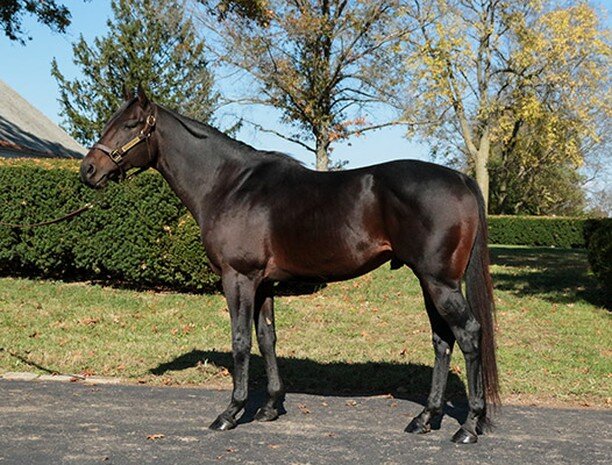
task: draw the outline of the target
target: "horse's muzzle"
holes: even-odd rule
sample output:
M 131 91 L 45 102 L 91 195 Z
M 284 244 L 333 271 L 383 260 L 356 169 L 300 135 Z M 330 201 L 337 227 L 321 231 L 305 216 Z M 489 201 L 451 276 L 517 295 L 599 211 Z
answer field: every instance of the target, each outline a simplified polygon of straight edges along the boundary
M 88 185 L 92 186 L 91 180 L 95 176 L 96 170 L 94 163 L 90 160 L 86 159 L 82 161 L 80 169 L 80 177 L 82 182 Z

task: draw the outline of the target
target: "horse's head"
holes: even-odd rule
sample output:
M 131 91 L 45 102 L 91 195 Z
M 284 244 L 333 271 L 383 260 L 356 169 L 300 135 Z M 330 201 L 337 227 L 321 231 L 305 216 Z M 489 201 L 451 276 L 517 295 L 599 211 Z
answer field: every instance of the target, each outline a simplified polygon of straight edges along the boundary
M 82 161 L 80 171 L 82 182 L 93 188 L 104 188 L 110 180 L 121 181 L 125 176 L 126 172 L 133 168 L 146 169 L 154 164 L 156 157 L 156 149 L 150 140 L 156 124 L 156 109 L 154 104 L 150 102 L 143 88 L 139 85 L 136 97 L 126 90 L 124 103 L 111 118 L 103 130 L 101 138 L 90 150 Z

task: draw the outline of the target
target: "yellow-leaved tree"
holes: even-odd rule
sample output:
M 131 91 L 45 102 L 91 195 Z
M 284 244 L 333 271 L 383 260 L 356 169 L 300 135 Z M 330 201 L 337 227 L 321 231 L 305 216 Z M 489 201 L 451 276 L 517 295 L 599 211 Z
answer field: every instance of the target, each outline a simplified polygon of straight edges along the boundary
M 519 2 L 501 0 L 405 1 L 399 21 L 412 31 L 404 45 L 406 78 L 402 85 L 406 112 L 418 120 L 432 120 L 438 123 L 419 127 L 420 134 L 435 141 L 435 148 L 447 155 L 454 154 L 473 172 L 487 202 L 490 194 L 489 177 L 490 167 L 495 164 L 510 169 L 510 179 L 538 180 L 538 170 L 560 166 L 576 171 L 593 147 L 600 147 L 605 133 L 609 128 L 612 106 L 609 82 L 610 47 L 598 12 L 586 2 L 558 2 L 539 0 Z M 499 184 L 494 185 L 496 202 L 503 202 L 503 175 Z

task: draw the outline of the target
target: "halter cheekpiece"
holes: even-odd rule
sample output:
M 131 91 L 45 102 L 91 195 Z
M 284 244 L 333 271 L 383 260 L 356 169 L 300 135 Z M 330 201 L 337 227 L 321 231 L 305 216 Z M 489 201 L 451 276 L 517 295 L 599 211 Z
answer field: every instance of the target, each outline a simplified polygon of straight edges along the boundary
M 118 166 L 122 168 L 125 156 L 129 150 L 144 141 L 148 140 L 155 128 L 156 120 L 155 115 L 151 114 L 146 117 L 144 126 L 137 136 L 133 138 L 118 148 L 112 149 L 103 144 L 97 143 L 92 146 L 92 149 L 98 149 L 104 153 Z M 149 163 L 151 158 L 148 146 L 147 149 L 149 156 Z

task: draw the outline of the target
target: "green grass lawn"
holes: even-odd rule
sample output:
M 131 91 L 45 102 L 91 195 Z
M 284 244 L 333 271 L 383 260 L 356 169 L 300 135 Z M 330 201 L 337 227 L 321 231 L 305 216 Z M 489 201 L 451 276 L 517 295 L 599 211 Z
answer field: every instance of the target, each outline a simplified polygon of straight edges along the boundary
M 25 371 L 116 376 L 135 382 L 172 385 L 193 384 L 211 387 L 229 387 L 231 363 L 228 313 L 222 295 L 200 295 L 128 290 L 88 284 L 12 278 L 1 278 L 0 283 L 0 372 Z M 603 306 L 603 297 L 593 277 L 589 275 L 584 251 L 494 246 L 493 250 L 498 320 L 498 339 L 502 392 L 505 402 L 605 406 L 612 406 L 612 330 L 609 313 Z M 310 295 L 278 297 L 276 305 L 281 370 L 289 391 L 328 393 L 389 393 L 414 399 L 427 395 L 433 361 L 429 326 L 417 281 L 407 269 L 392 271 L 386 266 L 357 280 L 332 284 Z M 457 349 L 453 360 L 449 395 L 464 395 L 464 361 Z M 262 360 L 256 355 L 252 362 L 253 384 L 260 385 L 265 381 Z

